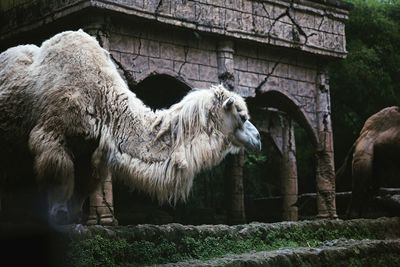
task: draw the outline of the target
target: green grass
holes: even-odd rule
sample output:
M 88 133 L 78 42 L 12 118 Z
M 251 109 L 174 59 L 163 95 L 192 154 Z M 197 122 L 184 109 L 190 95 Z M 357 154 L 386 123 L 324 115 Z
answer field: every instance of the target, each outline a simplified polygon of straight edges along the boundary
M 384 236 L 384 229 L 377 227 L 372 229 L 365 226 L 353 226 L 351 227 L 337 227 L 333 229 L 327 229 L 330 227 L 320 227 L 320 228 L 292 226 L 289 228 L 281 228 L 266 230 L 257 230 L 250 235 L 244 238 L 238 234 L 226 235 L 217 234 L 197 237 L 185 236 L 179 240 L 171 241 L 161 238 L 157 240 L 149 241 L 145 240 L 128 242 L 126 239 L 112 239 L 98 235 L 88 239 L 72 241 L 69 245 L 67 255 L 67 265 L 76 267 L 83 266 L 105 266 L 148 265 L 158 263 L 176 262 L 189 259 L 199 259 L 203 260 L 222 256 L 228 254 L 236 254 L 248 252 L 263 251 L 289 247 L 315 247 L 320 245 L 323 241 L 341 238 L 354 239 L 374 239 Z M 354 259 L 354 266 L 358 266 L 355 261 Z

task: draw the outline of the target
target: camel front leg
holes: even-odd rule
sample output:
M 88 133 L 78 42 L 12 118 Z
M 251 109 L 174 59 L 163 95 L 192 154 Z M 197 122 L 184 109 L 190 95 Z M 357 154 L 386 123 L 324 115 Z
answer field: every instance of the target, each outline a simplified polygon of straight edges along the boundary
M 372 192 L 373 165 L 374 147 L 374 142 L 368 138 L 360 140 L 356 147 L 353 158 L 352 167 L 352 174 L 353 178 L 352 185 L 352 196 L 348 214 L 350 218 L 354 218 L 361 217 L 371 203 L 372 197 L 373 199 Z
M 29 143 L 30 149 L 34 157 L 34 166 L 39 184 L 47 189 L 47 193 L 49 208 L 49 219 L 51 224 L 63 224 L 71 222 L 71 215 L 68 206 L 68 201 L 71 197 L 74 189 L 74 164 L 69 154 L 63 145 L 65 143 L 62 135 L 49 131 L 41 127 L 35 127 L 30 134 Z
M 112 176 L 110 172 L 108 172 L 105 180 L 98 183 L 95 191 L 90 195 L 89 204 L 89 214 L 87 222 L 88 225 L 94 225 L 98 224 L 103 225 L 117 225 L 118 223 L 114 215 L 113 197 L 112 184 Z

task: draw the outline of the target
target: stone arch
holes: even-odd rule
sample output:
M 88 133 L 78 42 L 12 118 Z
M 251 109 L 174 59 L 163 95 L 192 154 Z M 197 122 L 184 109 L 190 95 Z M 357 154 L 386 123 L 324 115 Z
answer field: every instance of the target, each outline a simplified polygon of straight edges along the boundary
M 173 104 L 178 102 L 193 88 L 186 81 L 183 77 L 172 71 L 168 70 L 156 70 L 141 74 L 137 79 L 137 83 L 131 90 L 147 105 L 153 109 L 167 108 Z
M 283 93 L 282 91 L 273 90 L 269 90 L 261 94 L 257 95 L 257 97 L 250 101 L 255 103 L 251 104 L 256 107 L 272 107 L 277 109 L 286 113 L 302 127 L 307 133 L 315 149 L 318 147 L 319 141 L 318 134 L 309 117 L 301 108 L 302 105 L 295 98 L 288 94 Z
M 319 140 L 315 126 L 307 113 L 302 109 L 302 105 L 292 96 L 284 92 L 276 90 L 269 90 L 257 95 L 257 97 L 249 100 L 250 107 L 256 109 L 251 113 L 254 113 L 258 122 L 260 123 L 261 130 L 268 134 L 280 155 L 280 182 L 282 205 L 281 212 L 283 220 L 298 220 L 298 190 L 299 190 L 297 164 L 294 121 L 305 131 L 307 138 L 310 142 L 309 144 L 316 152 L 319 146 Z

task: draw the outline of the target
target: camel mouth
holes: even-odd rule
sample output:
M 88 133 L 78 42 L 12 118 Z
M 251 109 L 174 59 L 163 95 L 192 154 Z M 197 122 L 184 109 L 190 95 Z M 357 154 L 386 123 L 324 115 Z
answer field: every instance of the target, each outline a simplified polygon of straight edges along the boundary
M 254 125 L 248 120 L 246 121 L 245 121 L 242 128 L 237 130 L 235 134 L 235 135 L 237 139 L 245 148 L 247 150 L 250 152 L 260 152 L 262 147 L 260 134 Z

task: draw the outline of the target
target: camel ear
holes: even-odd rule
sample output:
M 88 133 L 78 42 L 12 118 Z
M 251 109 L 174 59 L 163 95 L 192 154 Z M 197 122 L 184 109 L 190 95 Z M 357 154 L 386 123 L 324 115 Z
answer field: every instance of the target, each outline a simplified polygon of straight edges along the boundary
M 223 106 L 225 110 L 230 110 L 234 102 L 234 98 L 230 97 L 223 103 Z

